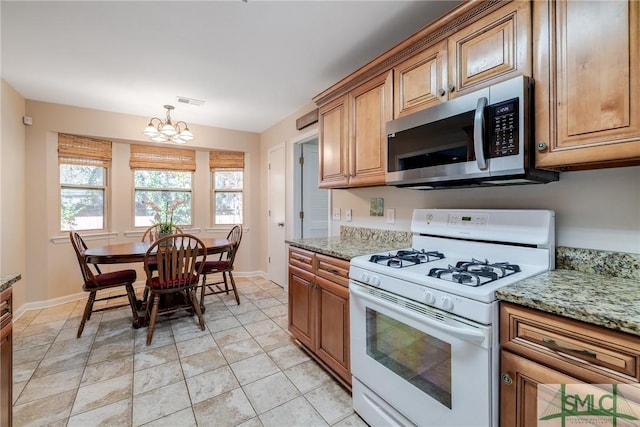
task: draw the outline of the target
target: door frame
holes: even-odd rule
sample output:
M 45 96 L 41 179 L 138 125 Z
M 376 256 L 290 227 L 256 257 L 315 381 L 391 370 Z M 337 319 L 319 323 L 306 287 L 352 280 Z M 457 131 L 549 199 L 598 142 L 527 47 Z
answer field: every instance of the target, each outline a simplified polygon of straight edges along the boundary
M 287 148 L 285 142 L 271 146 L 267 151 L 267 165 L 270 164 L 272 153 L 277 150 L 284 149 L 283 157 L 284 156 L 283 162 L 285 166 L 285 171 L 283 171 L 283 176 L 285 183 L 285 189 L 288 184 L 286 169 L 287 159 Z M 267 170 L 267 181 L 266 185 L 267 189 L 267 213 L 271 212 L 273 209 L 273 201 L 271 195 L 273 194 L 270 187 L 271 185 L 271 171 Z M 271 257 L 272 253 L 271 249 L 272 245 L 271 220 L 271 216 L 270 213 L 267 217 L 267 257 Z M 285 193 L 283 210 L 285 218 L 284 217 L 285 224 L 284 237 L 287 238 L 287 232 L 286 227 L 288 226 L 286 193 Z M 286 289 L 287 289 L 287 285 L 286 281 L 287 277 L 286 270 L 286 266 L 282 266 L 284 269 L 283 283 L 274 282 Z M 267 259 L 267 277 L 272 281 L 272 271 L 271 267 L 272 263 Z M 286 252 L 286 245 L 283 241 L 282 244 L 283 252 Z M 284 255 L 284 262 L 288 258 Z
M 295 238 L 295 227 L 299 226 L 299 222 L 296 218 L 295 205 L 295 185 L 299 185 L 298 175 L 300 170 L 296 167 L 297 157 L 296 155 L 299 151 L 299 144 L 301 144 L 319 138 L 317 125 L 311 129 L 295 137 L 290 140 L 290 149 L 288 153 L 287 163 L 288 169 L 292 178 L 286 181 L 286 222 L 285 226 L 287 239 Z

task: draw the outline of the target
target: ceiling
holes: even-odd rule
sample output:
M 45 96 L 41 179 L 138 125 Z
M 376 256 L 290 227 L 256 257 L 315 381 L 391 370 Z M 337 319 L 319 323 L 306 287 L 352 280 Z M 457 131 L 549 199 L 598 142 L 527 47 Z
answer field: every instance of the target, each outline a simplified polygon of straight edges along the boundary
M 255 132 L 261 132 L 308 104 L 314 96 L 403 40 L 461 2 L 457 1 L 247 1 L 2 1 L 1 6 L 1 76 L 26 99 L 63 104 L 148 117 L 164 117 L 163 104 L 174 104 L 173 119 L 204 125 Z M 177 96 L 205 101 L 202 106 L 179 103 Z

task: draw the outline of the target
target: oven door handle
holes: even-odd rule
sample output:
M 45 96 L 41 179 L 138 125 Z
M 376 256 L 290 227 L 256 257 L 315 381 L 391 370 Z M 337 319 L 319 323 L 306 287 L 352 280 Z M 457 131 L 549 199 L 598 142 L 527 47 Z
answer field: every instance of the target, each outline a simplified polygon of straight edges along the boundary
M 350 293 L 355 294 L 357 297 L 381 306 L 390 310 L 398 312 L 398 308 L 403 307 L 402 314 L 417 322 L 428 325 L 435 328 L 448 333 L 456 337 L 470 342 L 479 343 L 483 342 L 486 337 L 484 332 L 480 330 L 467 327 L 456 327 L 434 319 L 408 306 L 401 306 L 380 298 L 373 297 L 362 291 L 359 286 L 352 284 L 349 289 Z M 372 292 L 380 292 L 374 290 Z

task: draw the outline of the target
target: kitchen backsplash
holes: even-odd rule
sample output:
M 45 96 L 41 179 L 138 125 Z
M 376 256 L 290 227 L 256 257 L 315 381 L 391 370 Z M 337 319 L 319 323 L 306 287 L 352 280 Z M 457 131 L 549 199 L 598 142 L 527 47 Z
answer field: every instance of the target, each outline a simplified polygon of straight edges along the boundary
M 565 269 L 598 274 L 606 276 L 640 280 L 640 255 L 629 253 L 565 247 L 556 247 L 556 269 Z
M 372 240 L 381 243 L 388 243 L 394 247 L 400 246 L 411 247 L 412 233 L 399 231 L 345 226 L 340 226 L 340 238 L 345 239 Z

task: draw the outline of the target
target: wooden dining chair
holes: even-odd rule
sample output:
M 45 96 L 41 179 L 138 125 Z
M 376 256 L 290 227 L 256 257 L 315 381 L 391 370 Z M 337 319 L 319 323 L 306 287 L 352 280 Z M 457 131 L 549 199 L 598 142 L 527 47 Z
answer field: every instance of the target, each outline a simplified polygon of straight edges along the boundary
M 221 253 L 218 260 L 203 261 L 202 277 L 200 298 L 201 310 L 205 312 L 204 299 L 206 295 L 210 295 L 224 293 L 228 294 L 233 291 L 237 304 L 240 305 L 239 297 L 233 275 L 234 262 L 242 237 L 242 225 L 236 225 L 231 228 L 226 238 L 231 244 L 230 248 L 226 251 Z M 207 275 L 221 273 L 221 279 L 210 283 L 206 283 Z M 224 284 L 224 288 L 220 287 Z
M 161 237 L 159 232 L 160 224 L 155 224 L 148 227 L 145 231 L 142 236 L 141 241 L 152 244 Z M 179 226 L 173 225 L 171 234 L 182 234 L 184 233 L 183 229 Z M 157 271 L 157 266 L 155 260 L 150 260 L 149 265 L 150 270 L 153 272 Z M 144 305 L 148 300 L 148 289 L 145 287 L 141 304 Z
M 155 224 L 148 227 L 145 231 L 141 239 L 142 242 L 146 242 L 151 243 L 155 242 L 160 236 L 159 232 L 159 228 L 161 224 Z M 183 229 L 179 226 L 173 225 L 172 228 L 172 234 L 182 234 L 184 233 Z
M 196 294 L 196 290 L 203 265 L 197 266 L 199 257 L 206 257 L 206 248 L 203 242 L 195 236 L 188 234 L 175 234 L 157 239 L 148 249 L 144 258 L 144 265 L 146 276 L 146 287 L 149 292 L 149 300 L 146 306 L 145 319 L 148 325 L 147 339 L 146 344 L 150 345 L 158 315 L 166 315 L 185 310 L 196 313 L 201 330 L 205 329 L 204 322 Z M 150 270 L 150 261 L 156 261 L 157 274 Z
M 140 324 L 136 307 L 136 298 L 133 285 L 137 278 L 136 271 L 131 269 L 102 273 L 98 265 L 92 264 L 96 272 L 94 273 L 85 259 L 83 254 L 87 247 L 83 239 L 77 232 L 71 231 L 69 237 L 77 257 L 83 279 L 83 291 L 90 293 L 86 303 L 82 319 L 77 332 L 77 338 L 80 338 L 86 323 L 90 318 L 92 313 L 95 312 L 120 308 L 128 305 L 131 307 L 133 318 L 133 327 L 138 328 Z M 107 305 L 100 308 L 94 309 L 94 303 L 97 301 L 103 301 L 128 296 L 128 303 L 112 305 Z M 125 293 L 114 294 L 110 293 L 105 295 L 101 294 L 98 298 L 98 292 L 119 287 L 124 287 Z

